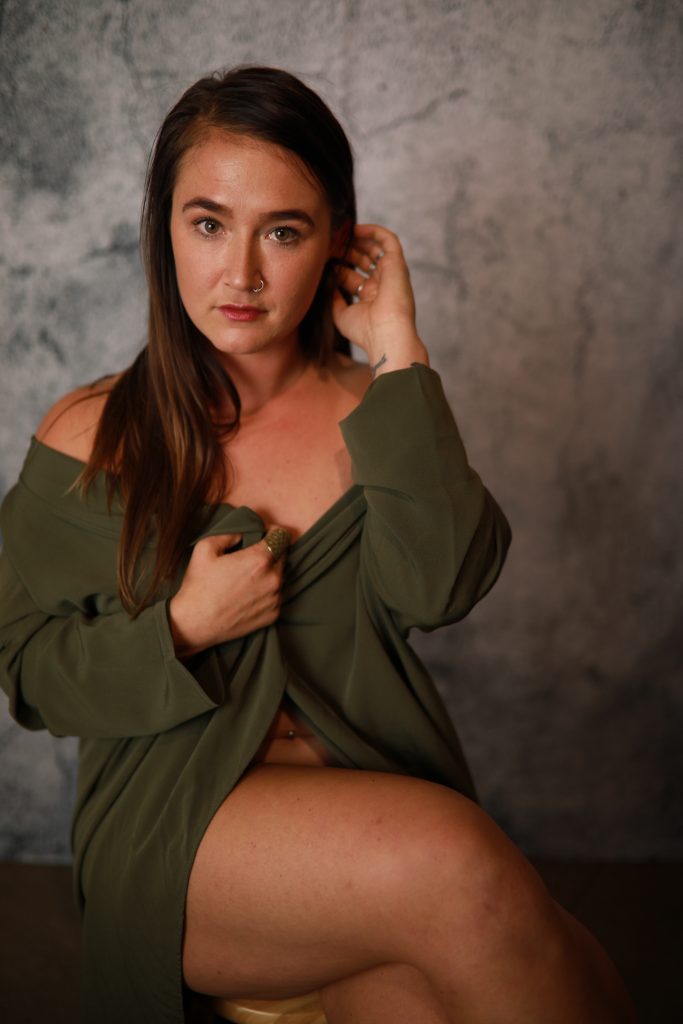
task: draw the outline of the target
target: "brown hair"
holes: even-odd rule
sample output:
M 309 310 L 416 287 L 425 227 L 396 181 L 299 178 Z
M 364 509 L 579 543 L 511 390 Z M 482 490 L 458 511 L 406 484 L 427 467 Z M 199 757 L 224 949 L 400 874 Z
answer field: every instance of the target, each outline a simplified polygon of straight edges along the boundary
M 178 575 L 189 545 L 207 520 L 228 486 L 223 444 L 239 425 L 241 399 L 211 344 L 186 315 L 177 286 L 169 226 L 173 190 L 181 159 L 209 128 L 219 128 L 276 144 L 294 153 L 317 181 L 331 206 L 333 230 L 348 222 L 350 234 L 356 220 L 352 151 L 342 128 L 323 100 L 297 78 L 282 70 L 264 67 L 244 67 L 200 79 L 186 91 L 161 124 L 148 166 L 141 223 L 141 245 L 149 292 L 148 340 L 143 350 L 113 387 L 102 414 L 92 452 L 79 481 L 86 490 L 101 469 L 107 473 L 110 503 L 118 489 L 125 510 L 118 552 L 117 578 L 123 607 L 135 615 Z M 330 312 L 335 270 L 330 262 L 325 270 L 313 301 L 298 331 L 304 353 L 324 363 L 334 348 L 348 352 L 348 342 L 335 330 Z M 142 555 L 152 534 L 155 540 L 153 564 L 146 565 Z

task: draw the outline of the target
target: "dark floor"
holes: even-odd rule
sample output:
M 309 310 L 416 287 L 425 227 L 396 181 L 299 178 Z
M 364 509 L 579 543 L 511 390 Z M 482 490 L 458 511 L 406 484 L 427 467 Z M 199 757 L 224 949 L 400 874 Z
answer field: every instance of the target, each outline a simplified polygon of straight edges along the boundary
M 613 956 L 638 1006 L 641 1024 L 683 1024 L 683 864 L 601 864 L 597 865 L 537 864 L 553 895 L 592 930 Z M 72 905 L 69 868 L 3 863 L 0 872 L 0 1024 L 78 1024 L 77 991 L 79 922 Z

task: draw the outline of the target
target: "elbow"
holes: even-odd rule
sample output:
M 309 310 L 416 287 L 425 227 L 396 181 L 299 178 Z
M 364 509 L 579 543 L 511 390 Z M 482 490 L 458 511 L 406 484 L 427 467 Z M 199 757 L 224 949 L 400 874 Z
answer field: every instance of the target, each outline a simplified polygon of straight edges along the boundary
M 426 632 L 465 618 L 479 601 L 492 589 L 500 574 L 506 559 L 512 536 L 508 521 L 491 495 L 485 490 L 480 514 L 474 526 L 464 538 L 461 530 L 454 530 L 451 536 L 443 538 L 441 547 L 434 552 L 432 570 L 420 578 L 411 589 L 411 608 L 404 608 L 402 615 L 405 621 Z
M 505 562 L 512 538 L 510 526 L 501 509 L 488 491 L 484 491 L 484 500 L 481 515 L 465 555 L 455 576 L 448 602 L 448 606 L 454 617 L 449 621 L 456 621 L 469 613 L 472 609 L 492 588 L 500 575 Z
M 20 665 L 12 664 L 0 668 L 0 687 L 8 697 L 8 709 L 11 717 L 18 725 L 30 731 L 37 731 L 47 729 L 46 724 L 38 709 L 28 700 L 21 683 Z
M 485 510 L 470 548 L 475 562 L 474 574 L 477 580 L 476 591 L 472 605 L 485 596 L 496 582 L 505 563 L 512 538 L 511 528 L 506 517 L 491 494 L 485 491 Z
M 424 502 L 420 507 L 410 509 L 412 515 L 400 531 L 391 530 L 388 520 L 364 536 L 363 559 L 364 574 L 372 591 L 405 633 L 413 627 L 428 631 L 464 618 L 494 584 L 504 564 L 512 534 L 505 517 L 494 499 L 477 478 L 473 476 L 465 493 L 441 503 Z

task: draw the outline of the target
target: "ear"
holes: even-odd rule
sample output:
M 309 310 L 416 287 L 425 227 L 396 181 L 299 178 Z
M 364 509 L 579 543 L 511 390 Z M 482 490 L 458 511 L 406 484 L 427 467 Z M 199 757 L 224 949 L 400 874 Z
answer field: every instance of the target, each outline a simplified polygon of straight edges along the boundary
M 351 240 L 353 232 L 353 226 L 350 220 L 346 219 L 340 226 L 333 230 L 330 244 L 329 259 L 342 259 L 346 256 Z

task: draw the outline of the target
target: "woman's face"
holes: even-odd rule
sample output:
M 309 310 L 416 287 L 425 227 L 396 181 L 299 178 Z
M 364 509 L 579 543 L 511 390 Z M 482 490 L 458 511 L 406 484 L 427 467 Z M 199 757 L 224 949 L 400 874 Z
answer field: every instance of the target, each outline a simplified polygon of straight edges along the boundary
M 324 194 L 306 175 L 293 154 L 275 145 L 216 129 L 183 156 L 173 194 L 170 231 L 179 291 L 186 312 L 197 328 L 226 356 L 248 355 L 296 339 L 298 327 L 312 302 L 326 262 L 333 253 L 330 209 Z M 265 287 L 255 293 L 262 280 Z

